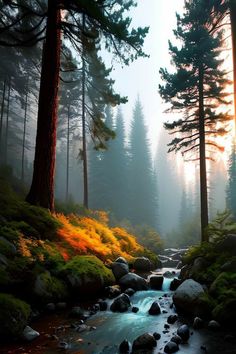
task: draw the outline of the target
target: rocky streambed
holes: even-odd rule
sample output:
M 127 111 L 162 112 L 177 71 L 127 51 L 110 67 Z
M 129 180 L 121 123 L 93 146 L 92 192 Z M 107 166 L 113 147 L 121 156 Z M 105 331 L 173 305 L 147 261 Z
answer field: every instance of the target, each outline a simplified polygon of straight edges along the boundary
M 84 310 L 80 307 L 75 307 L 71 310 L 54 313 L 34 323 L 34 329 L 40 333 L 39 337 L 30 343 L 24 343 L 19 346 L 6 347 L 0 350 L 0 354 L 55 354 L 61 352 L 73 354 L 100 354 L 137 353 L 149 353 L 158 354 L 178 352 L 182 354 L 199 354 L 203 353 L 218 354 L 236 354 L 236 346 L 235 333 L 228 329 L 224 329 L 215 322 L 211 322 L 194 317 L 186 317 L 177 312 L 173 302 L 173 292 L 169 288 L 176 284 L 179 270 L 172 267 L 166 267 L 152 272 L 145 276 L 154 289 L 133 291 L 128 285 L 122 286 L 123 294 L 118 287 L 110 287 L 107 291 L 107 298 L 101 299 L 95 304 Z M 168 265 L 177 265 L 178 258 L 177 254 L 182 255 L 177 250 L 165 252 L 164 258 L 168 257 Z M 125 266 L 114 268 L 114 274 L 119 278 L 127 277 L 127 270 Z M 136 282 L 135 276 L 129 275 L 131 283 L 135 286 Z M 145 280 L 136 287 L 142 289 L 147 284 Z M 173 261 L 171 257 L 173 253 L 175 255 Z

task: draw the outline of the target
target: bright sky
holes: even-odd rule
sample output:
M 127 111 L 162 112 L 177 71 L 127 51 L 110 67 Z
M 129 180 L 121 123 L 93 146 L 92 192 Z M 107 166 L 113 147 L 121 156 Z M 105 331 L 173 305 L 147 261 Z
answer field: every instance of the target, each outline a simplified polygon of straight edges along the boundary
M 118 92 L 125 96 L 129 96 L 129 102 L 122 106 L 126 122 L 129 122 L 132 116 L 132 111 L 136 97 L 139 93 L 143 107 L 149 130 L 149 135 L 152 146 L 152 152 L 155 153 L 157 142 L 159 132 L 163 122 L 167 120 L 167 115 L 163 113 L 165 107 L 158 94 L 158 86 L 160 82 L 159 75 L 159 67 L 168 67 L 170 64 L 170 57 L 168 51 L 168 40 L 174 38 L 172 32 L 176 25 L 176 12 L 181 13 L 183 9 L 184 0 L 137 0 L 138 6 L 134 9 L 130 15 L 133 19 L 132 24 L 134 27 L 141 26 L 150 26 L 149 33 L 145 40 L 144 51 L 151 56 L 146 59 L 139 59 L 127 67 L 121 68 L 118 64 L 111 75 L 116 81 L 115 87 Z

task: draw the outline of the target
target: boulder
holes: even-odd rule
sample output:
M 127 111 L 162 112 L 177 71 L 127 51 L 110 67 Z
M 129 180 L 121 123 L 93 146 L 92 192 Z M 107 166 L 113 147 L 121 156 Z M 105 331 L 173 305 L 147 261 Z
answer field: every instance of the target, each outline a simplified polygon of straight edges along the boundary
M 213 318 L 214 318 L 219 322 L 227 326 L 231 326 L 236 327 L 236 299 L 234 298 L 227 298 L 216 306 L 213 310 L 212 312 Z
M 190 331 L 188 325 L 184 324 L 185 325 L 181 325 L 177 330 L 177 335 L 181 338 L 183 342 L 187 342 L 190 336 Z
M 115 261 L 114 263 L 122 263 L 128 265 L 128 264 L 127 260 L 123 257 L 118 257 Z
M 210 322 L 209 320 L 208 327 L 209 329 L 214 330 L 219 330 L 221 326 L 220 325 L 217 321 L 213 320 L 211 320 Z
M 189 273 L 189 276 L 192 277 L 197 276 L 199 272 L 203 271 L 204 270 L 209 266 L 209 262 L 203 257 L 197 257 L 194 261 Z
M 110 310 L 113 312 L 126 312 L 129 308 L 131 305 L 130 300 L 128 295 L 123 293 L 124 294 L 119 295 L 113 302 L 110 307 Z
M 189 277 L 189 273 L 191 269 L 191 266 L 189 265 L 184 265 L 181 269 L 180 273 L 179 278 L 184 280 Z
M 196 316 L 200 314 L 201 312 L 205 310 L 205 306 L 203 306 L 203 302 L 202 297 L 205 293 L 203 288 L 201 284 L 191 279 L 188 279 L 183 282 L 177 289 L 174 293 L 173 296 L 173 301 L 175 306 L 184 312 L 195 315 Z
M 66 298 L 68 294 L 66 286 L 62 281 L 56 278 L 50 274 L 51 273 L 47 271 L 42 273 L 37 276 L 33 287 L 33 295 L 37 297 L 40 302 L 42 302 L 46 303 L 55 300 L 60 300 Z
M 127 340 L 125 340 L 120 344 L 119 349 L 119 353 L 121 354 L 125 354 L 130 353 L 131 349 L 131 343 Z
M 133 313 L 137 313 L 139 310 L 139 308 L 135 306 L 133 306 L 131 310 L 132 310 Z
M 228 234 L 228 235 L 224 237 L 224 239 L 219 242 L 216 247 L 216 250 L 222 252 L 226 252 L 233 256 L 235 255 L 236 245 L 236 234 Z
M 124 289 L 132 288 L 133 289 L 136 291 L 141 290 L 146 290 L 148 289 L 148 285 L 146 280 L 142 277 L 136 274 L 132 273 L 127 273 L 129 274 L 124 275 L 119 281 L 120 286 Z
M 173 324 L 178 320 L 178 316 L 176 315 L 170 315 L 169 317 L 168 315 L 167 322 L 169 324 Z
M 176 335 L 173 336 L 170 341 L 177 343 L 175 344 L 180 344 L 182 340 L 180 336 L 176 334 Z
M 150 271 L 152 267 L 151 262 L 148 258 L 144 257 L 139 257 L 137 258 L 136 258 L 133 264 L 133 267 L 135 270 L 143 272 Z
M 129 288 L 125 290 L 125 293 L 130 296 L 133 296 L 135 292 L 135 290 L 131 288 Z
M 154 301 L 151 306 L 148 312 L 149 312 L 150 315 L 159 315 L 161 313 L 161 309 L 159 304 L 158 301 Z
M 236 272 L 236 259 L 232 259 L 228 261 L 222 265 L 221 270 L 224 272 Z
M 151 289 L 160 290 L 162 289 L 162 286 L 164 279 L 162 275 L 152 275 L 149 277 L 149 281 Z
M 123 276 L 129 273 L 129 268 L 127 264 L 119 262 L 114 262 L 111 267 L 112 269 L 112 271 L 117 281 L 118 280 Z
M 171 278 L 175 277 L 176 273 L 173 271 L 174 272 L 168 271 L 167 271 L 163 273 L 163 277 L 171 279 L 169 278 Z
M 106 311 L 108 307 L 108 306 L 107 302 L 103 300 L 99 300 L 98 302 L 100 309 L 100 311 Z
M 134 340 L 132 348 L 133 352 L 134 352 L 137 350 L 150 350 L 154 348 L 157 344 L 155 339 L 153 335 L 149 333 L 144 333 L 146 334 L 141 335 Z
M 22 339 L 27 341 L 29 342 L 35 339 L 40 336 L 39 332 L 36 331 L 29 326 L 26 326 L 24 330 L 22 335 Z
M 174 353 L 178 351 L 179 349 L 179 347 L 177 343 L 171 341 L 167 343 L 164 348 L 164 352 L 167 353 Z
M 156 332 L 155 333 L 154 331 L 153 336 L 156 340 L 159 340 L 161 338 L 161 334 Z

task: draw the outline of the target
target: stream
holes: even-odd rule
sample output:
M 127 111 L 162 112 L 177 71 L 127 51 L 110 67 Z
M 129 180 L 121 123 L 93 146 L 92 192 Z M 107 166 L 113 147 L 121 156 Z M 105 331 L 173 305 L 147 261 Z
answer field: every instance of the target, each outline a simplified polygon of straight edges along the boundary
M 235 342 L 226 342 L 225 335 L 230 334 L 222 329 L 217 333 L 206 328 L 199 330 L 193 330 L 188 319 L 179 317 L 177 322 L 168 328 L 163 327 L 167 324 L 167 317 L 172 314 L 176 314 L 175 309 L 171 306 L 172 302 L 172 293 L 169 289 L 170 283 L 173 278 L 164 278 L 163 286 L 161 291 L 152 290 L 136 292 L 131 298 L 132 306 L 136 306 L 140 309 L 136 314 L 130 310 L 124 313 L 114 313 L 108 310 L 98 312 L 86 321 L 86 325 L 91 326 L 93 330 L 87 330 L 81 333 L 76 332 L 71 326 L 72 320 L 67 318 L 65 314 L 51 315 L 50 320 L 44 319 L 44 325 L 47 320 L 47 328 L 34 322 L 34 328 L 40 331 L 41 336 L 33 342 L 24 345 L 17 349 L 15 347 L 4 351 L 0 351 L 1 354 L 54 354 L 62 353 L 71 354 L 119 354 L 119 344 L 125 339 L 131 342 L 140 335 L 146 332 L 152 333 L 156 332 L 161 334 L 161 338 L 157 342 L 157 346 L 153 351 L 144 353 L 163 354 L 165 345 L 176 332 L 178 327 L 184 323 L 190 326 L 191 335 L 187 344 L 180 344 L 178 353 L 183 354 L 236 354 L 236 349 Z M 148 311 L 154 300 L 158 300 L 160 304 L 162 311 L 161 315 L 153 316 L 149 315 Z M 57 340 L 49 339 L 48 333 L 61 326 L 63 331 L 57 331 Z M 162 268 L 161 273 L 176 271 L 174 268 Z M 66 350 L 58 348 L 58 343 L 66 343 Z M 114 300 L 108 300 L 109 305 Z M 44 328 L 45 332 L 41 329 Z

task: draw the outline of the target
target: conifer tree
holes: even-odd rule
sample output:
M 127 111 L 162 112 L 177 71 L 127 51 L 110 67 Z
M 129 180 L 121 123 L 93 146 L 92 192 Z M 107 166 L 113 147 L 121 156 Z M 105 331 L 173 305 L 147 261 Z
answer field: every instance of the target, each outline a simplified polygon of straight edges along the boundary
M 164 100 L 172 105 L 170 110 L 183 113 L 183 118 L 173 122 L 164 124 L 167 129 L 177 136 L 171 141 L 169 151 L 176 151 L 181 150 L 183 155 L 188 154 L 190 160 L 200 159 L 200 175 L 201 223 L 202 241 L 208 241 L 205 231 L 208 224 L 207 170 L 206 167 L 207 154 L 206 147 L 220 149 L 216 142 L 211 136 L 224 135 L 227 131 L 224 126 L 218 124 L 229 120 L 232 117 L 227 113 L 219 112 L 217 109 L 219 105 L 229 104 L 226 98 L 227 94 L 224 92 L 225 86 L 230 83 L 226 76 L 226 72 L 221 69 L 222 59 L 219 58 L 221 51 L 222 32 L 216 32 L 214 36 L 210 33 L 208 24 L 211 19 L 210 14 L 207 15 L 202 0 L 193 1 L 191 0 L 185 2 L 185 12 L 182 18 L 177 14 L 177 30 L 174 31 L 175 35 L 181 42 L 182 46 L 178 48 L 169 43 L 169 48 L 173 63 L 176 69 L 175 73 L 168 73 L 166 69 L 160 69 L 161 75 L 166 84 L 160 86 L 160 93 Z
M 128 207 L 129 205 L 128 216 L 133 224 L 145 224 L 155 228 L 157 225 L 157 206 L 156 185 L 154 181 L 154 175 L 149 144 L 143 111 L 139 97 L 136 101 L 133 112 L 133 116 L 131 124 L 131 130 L 129 140 L 129 156 L 128 179 L 129 193 L 127 197 Z

